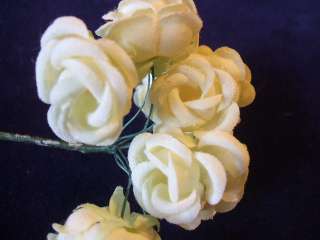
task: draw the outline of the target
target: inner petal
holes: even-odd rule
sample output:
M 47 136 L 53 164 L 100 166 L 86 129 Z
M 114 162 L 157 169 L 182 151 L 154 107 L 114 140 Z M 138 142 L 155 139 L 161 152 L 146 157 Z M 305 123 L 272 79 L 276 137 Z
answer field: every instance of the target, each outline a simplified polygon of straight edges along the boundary
M 179 91 L 179 95 L 182 101 L 184 102 L 196 100 L 200 98 L 202 94 L 202 92 L 199 86 L 189 85 L 190 84 L 186 84 L 178 86 Z
M 88 115 L 92 112 L 94 112 L 97 107 L 97 103 L 95 98 L 88 92 L 90 91 L 84 91 L 80 93 L 79 93 L 77 97 L 75 97 L 70 108 L 68 119 L 72 125 L 73 125 L 79 128 L 93 128 L 92 126 L 88 124 Z

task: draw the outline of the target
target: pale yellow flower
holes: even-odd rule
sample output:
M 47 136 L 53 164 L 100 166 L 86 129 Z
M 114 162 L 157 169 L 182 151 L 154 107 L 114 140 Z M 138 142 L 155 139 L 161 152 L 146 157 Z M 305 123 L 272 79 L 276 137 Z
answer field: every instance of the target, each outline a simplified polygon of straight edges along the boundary
M 63 17 L 57 19 L 46 31 L 41 40 L 41 48 L 36 65 L 36 76 L 38 93 L 41 100 L 51 105 L 48 114 L 48 123 L 56 135 L 67 142 L 76 143 L 82 143 L 94 145 L 111 145 L 121 133 L 123 117 L 130 111 L 133 88 L 138 84 L 138 78 L 135 65 L 125 51 L 113 41 L 104 39 L 96 40 L 90 37 L 90 33 L 86 26 L 81 20 L 74 17 Z
M 242 144 L 229 133 L 220 131 L 198 132 L 196 136 L 186 135 L 179 129 L 158 129 L 159 133 L 151 134 L 147 133 L 137 136 L 130 145 L 128 156 L 131 170 L 135 196 L 139 204 L 151 215 L 190 230 L 197 228 L 202 220 L 211 219 L 216 213 L 231 210 L 239 202 L 242 196 L 248 170 L 249 156 L 246 146 Z
M 191 0 L 122 0 L 119 4 L 118 8 L 114 11 L 110 12 L 103 17 L 108 22 L 97 30 L 97 35 L 111 39 L 117 42 L 126 50 L 136 63 L 143 63 L 157 57 L 172 58 L 178 58 L 187 54 L 193 49 L 198 46 L 199 38 L 199 33 L 202 27 L 202 22 L 197 12 L 194 2 Z
M 232 131 L 240 120 L 240 112 L 237 102 L 239 98 L 240 90 L 236 80 L 227 72 L 217 68 L 213 67 L 207 57 L 199 53 L 193 53 L 185 60 L 175 65 L 166 73 L 156 79 L 153 83 L 150 100 L 148 97 L 144 110 L 146 116 L 150 109 L 151 104 L 153 104 L 153 111 L 152 120 L 158 124 L 169 125 L 181 128 L 185 131 L 221 129 L 219 130 Z M 136 88 L 134 99 L 137 106 L 142 106 L 143 100 L 146 96 L 147 88 L 147 79 L 143 79 L 143 83 Z
M 71 214 L 64 225 L 53 224 L 53 228 L 57 231 L 57 234 L 48 234 L 48 240 L 96 240 L 100 239 L 107 240 L 160 240 L 160 237 L 152 227 L 159 226 L 159 222 L 151 216 L 136 214 L 138 213 L 130 213 L 130 207 L 128 201 L 126 208 L 124 218 L 120 218 L 124 199 L 123 190 L 121 187 L 117 187 L 114 192 L 109 202 L 109 207 L 100 207 L 90 204 L 81 205 Z

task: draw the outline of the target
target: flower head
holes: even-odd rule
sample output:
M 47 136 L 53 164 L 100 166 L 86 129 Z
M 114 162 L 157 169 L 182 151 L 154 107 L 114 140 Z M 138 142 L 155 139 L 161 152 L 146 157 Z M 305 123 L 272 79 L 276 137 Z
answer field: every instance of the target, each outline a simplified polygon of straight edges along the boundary
M 211 219 L 216 213 L 231 210 L 241 199 L 248 172 L 249 156 L 246 146 L 242 144 L 229 133 L 219 131 L 199 132 L 193 140 L 178 130 L 173 132 L 168 133 L 163 132 L 152 134 L 147 133 L 137 136 L 131 143 L 128 155 L 131 170 L 135 196 L 139 204 L 151 215 L 190 230 L 194 229 L 204 220 Z
M 103 17 L 108 22 L 96 31 L 99 36 L 108 38 L 113 40 L 120 44 L 129 54 L 133 58 L 136 63 L 142 63 L 157 57 L 174 58 L 180 57 L 185 55 L 198 45 L 199 39 L 199 33 L 202 27 L 202 22 L 197 12 L 194 2 L 191 0 L 122 0 L 119 4 L 118 8 L 114 11 L 110 12 Z
M 254 88 L 251 84 L 251 74 L 249 69 L 243 62 L 239 54 L 234 50 L 227 48 L 222 48 L 218 49 L 214 52 L 207 47 L 201 46 L 197 51 L 193 53 L 186 59 L 176 64 L 169 69 L 168 72 L 158 77 L 152 87 L 150 100 L 148 99 L 144 110 L 147 115 L 149 107 L 153 103 L 154 111 L 152 118 L 157 124 L 169 125 L 181 128 L 185 131 L 206 130 L 214 130 L 232 131 L 240 120 L 240 113 L 238 105 L 243 106 L 247 105 L 252 102 L 255 96 Z M 134 98 L 136 105 L 141 106 L 142 102 L 146 95 L 147 81 L 145 78 L 140 86 L 137 87 Z
M 39 97 L 43 101 L 51 105 L 48 115 L 48 123 L 57 136 L 68 142 L 76 143 L 76 142 L 94 145 L 111 145 L 121 133 L 123 117 L 130 111 L 132 92 L 138 81 L 137 73 L 135 66 L 125 51 L 114 42 L 106 39 L 96 40 L 90 37 L 89 31 L 86 26 L 81 20 L 74 17 L 60 17 L 46 31 L 41 40 L 41 50 L 37 59 L 36 68 L 36 77 Z
M 48 240 L 95 240 L 99 239 L 108 240 L 160 240 L 159 236 L 153 228 L 159 224 L 158 221 L 150 216 L 137 214 L 138 213 L 130 213 L 130 207 L 128 202 L 126 202 L 127 205 L 124 217 L 121 218 L 122 207 L 124 199 L 123 190 L 121 187 L 117 187 L 114 192 L 109 202 L 109 207 L 100 207 L 90 204 L 81 205 L 71 214 L 64 225 L 53 224 L 53 228 L 57 231 L 57 234 L 48 234 Z

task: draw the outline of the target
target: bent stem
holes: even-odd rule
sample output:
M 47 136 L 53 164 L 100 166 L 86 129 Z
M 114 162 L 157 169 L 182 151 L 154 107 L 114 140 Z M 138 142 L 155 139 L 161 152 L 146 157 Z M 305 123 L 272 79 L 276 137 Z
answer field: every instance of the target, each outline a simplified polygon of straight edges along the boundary
M 143 112 L 143 109 L 147 103 L 147 102 L 149 98 L 150 93 L 152 84 L 154 80 L 154 71 L 152 67 L 152 72 L 148 75 L 147 90 L 144 100 L 142 104 L 139 108 L 139 109 L 135 114 L 124 126 L 122 130 L 123 131 L 138 117 L 141 112 Z

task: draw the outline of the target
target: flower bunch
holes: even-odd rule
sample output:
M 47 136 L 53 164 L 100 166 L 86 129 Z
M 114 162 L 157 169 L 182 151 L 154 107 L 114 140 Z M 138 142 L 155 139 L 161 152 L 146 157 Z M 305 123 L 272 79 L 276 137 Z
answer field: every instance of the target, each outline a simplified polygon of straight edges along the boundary
M 79 151 L 83 153 L 98 152 L 113 154 L 118 166 L 128 174 L 129 179 L 125 196 L 121 187 L 116 188 L 108 207 L 102 208 L 88 204 L 80 206 L 67 220 L 64 226 L 55 224 L 56 234 L 48 234 L 48 240 L 122 240 L 155 240 L 160 238 L 154 228 L 160 218 L 188 230 L 196 229 L 203 220 L 213 219 L 214 215 L 234 209 L 242 198 L 249 171 L 250 156 L 246 147 L 232 134 L 240 119 L 240 108 L 250 105 L 255 100 L 255 90 L 251 82 L 251 71 L 237 51 L 226 46 L 213 50 L 209 47 L 199 45 L 200 34 L 203 24 L 193 0 L 122 0 L 116 9 L 106 14 L 103 18 L 107 22 L 95 32 L 99 37 L 95 38 L 84 22 L 76 17 L 60 17 L 50 25 L 41 38 L 41 49 L 36 64 L 36 80 L 39 98 L 50 106 L 48 113 L 48 123 L 53 131 L 62 141 L 54 141 L 27 136 L 15 135 L 0 132 L 0 140 L 5 140 L 34 143 L 40 145 Z M 127 135 L 121 134 L 142 111 L 147 119 L 141 131 Z M 135 198 L 145 214 L 130 213 L 128 198 L 132 186 Z M 124 119 L 132 108 L 132 101 L 139 109 L 132 119 L 124 123 Z

